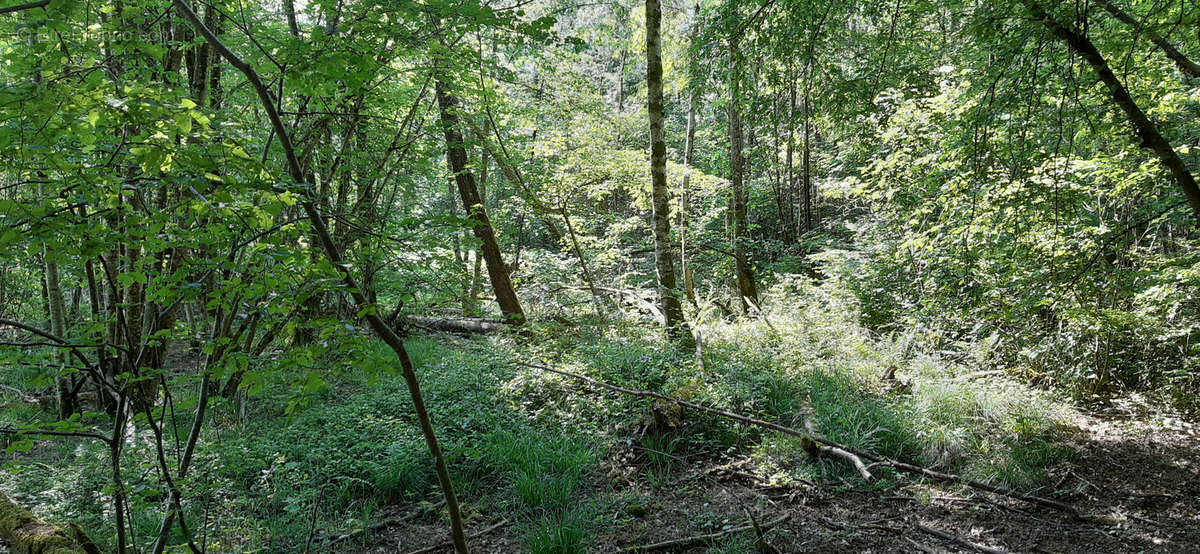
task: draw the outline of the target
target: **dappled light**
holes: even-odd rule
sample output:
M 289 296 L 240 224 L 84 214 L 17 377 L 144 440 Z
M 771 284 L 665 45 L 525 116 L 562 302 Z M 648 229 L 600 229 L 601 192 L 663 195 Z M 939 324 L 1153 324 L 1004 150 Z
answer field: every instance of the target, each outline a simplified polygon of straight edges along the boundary
M 318 552 L 478 553 L 1193 552 L 1200 543 L 1200 68 L 1200 4 L 1138 0 L 956 2 L 753 0 L 311 2 L 0 0 L 0 466 L 0 552 L 55 554 Z

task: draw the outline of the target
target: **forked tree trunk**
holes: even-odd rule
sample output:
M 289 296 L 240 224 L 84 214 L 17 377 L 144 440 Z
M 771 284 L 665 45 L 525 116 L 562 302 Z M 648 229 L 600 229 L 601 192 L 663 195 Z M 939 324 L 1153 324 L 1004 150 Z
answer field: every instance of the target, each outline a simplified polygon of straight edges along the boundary
M 447 163 L 457 185 L 460 196 L 468 217 L 473 223 L 473 232 L 481 243 L 480 248 L 498 304 L 506 321 L 514 325 L 523 325 L 526 319 L 516 294 L 507 268 L 504 263 L 495 235 L 472 174 L 467 167 L 467 157 L 457 115 L 459 100 L 449 91 L 442 75 L 435 79 L 435 90 L 440 110 L 440 115 L 447 148 Z
M 668 333 L 675 340 L 686 341 L 692 337 L 684 318 L 674 272 L 673 251 L 670 235 L 669 197 L 666 174 L 666 150 L 663 111 L 663 74 L 661 54 L 661 8 L 659 0 L 645 0 L 648 106 L 651 147 L 651 170 L 653 231 L 659 299 Z

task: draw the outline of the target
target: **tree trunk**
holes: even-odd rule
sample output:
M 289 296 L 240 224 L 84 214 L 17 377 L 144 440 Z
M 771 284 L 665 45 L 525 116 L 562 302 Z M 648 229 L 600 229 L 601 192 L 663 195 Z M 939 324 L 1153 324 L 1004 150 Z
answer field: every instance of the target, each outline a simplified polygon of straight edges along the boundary
M 685 321 L 675 279 L 672 246 L 670 239 L 669 193 L 667 188 L 665 132 L 664 128 L 663 73 L 661 54 L 661 8 L 659 0 L 645 0 L 648 104 L 651 150 L 652 210 L 656 268 L 660 303 L 669 335 L 675 340 L 685 341 L 691 337 Z
M 60 337 L 65 337 L 65 313 L 58 267 L 51 255 L 49 248 L 43 248 L 43 256 L 47 301 L 52 333 Z M 77 408 L 70 381 L 66 377 L 55 375 L 55 392 L 60 418 L 65 419 L 75 412 Z M 65 362 L 65 353 L 59 353 L 60 361 Z
M 1138 106 L 1120 80 L 1112 71 L 1103 56 L 1086 35 L 1066 27 L 1049 14 L 1034 0 L 1022 0 L 1025 5 L 1036 19 L 1041 20 L 1050 32 L 1061 39 L 1088 62 L 1109 90 L 1115 103 L 1124 111 L 1136 134 L 1141 140 L 1140 146 L 1152 150 L 1170 171 L 1187 198 L 1197 225 L 1200 226 L 1200 191 L 1194 177 L 1170 144 L 1159 132 L 1157 128 L 1142 109 Z
M 342 258 L 313 202 L 312 193 L 305 193 L 301 203 L 307 217 L 317 232 L 317 236 L 329 261 L 339 272 L 357 306 L 361 309 L 369 326 L 396 354 L 411 397 L 421 430 L 434 463 L 435 472 L 444 496 L 451 527 L 450 532 L 455 551 L 460 554 L 468 552 L 457 498 L 419 385 L 414 366 L 401 339 L 377 314 L 377 306 L 370 303 Z M 288 131 L 275 108 L 274 98 L 255 70 L 221 43 L 215 34 L 203 24 L 184 0 L 171 0 L 175 7 L 231 65 L 245 75 L 258 96 L 285 153 L 289 177 L 300 184 L 312 184 L 307 178 L 298 159 Z
M 448 89 L 443 77 L 439 76 L 435 81 L 435 87 L 447 149 L 447 163 L 457 185 L 467 216 L 474 222 L 473 233 L 482 242 L 480 246 L 497 301 L 506 321 L 514 325 L 525 324 L 525 315 L 517 297 L 497 242 L 494 231 L 479 194 L 473 175 L 467 168 L 467 157 L 461 133 L 458 128 L 458 100 Z
M 15 552 L 58 554 L 91 554 L 101 552 L 77 526 L 71 525 L 68 530 L 36 518 L 30 511 L 10 500 L 7 496 L 0 494 L 0 538 L 4 539 Z
M 796 110 L 796 78 L 793 71 L 788 94 L 789 98 L 788 103 L 787 130 L 788 134 L 785 158 L 787 181 L 786 188 L 796 197 L 788 199 L 791 203 L 788 208 L 790 213 L 789 222 L 792 226 L 791 236 L 793 243 L 804 230 L 797 228 L 802 224 L 798 222 L 800 210 L 798 210 L 796 204 L 802 196 L 796 193 L 796 184 L 794 163 L 795 135 L 794 127 Z
M 43 296 L 50 325 L 51 332 L 58 337 L 65 337 L 65 311 L 58 267 L 48 246 L 42 245 Z M 54 379 L 56 401 L 60 419 L 66 419 L 76 411 L 75 395 L 70 382 L 66 377 L 55 374 Z M 40 85 L 42 81 L 41 69 L 34 69 L 33 80 Z M 65 351 L 58 354 L 60 369 L 65 366 L 66 358 Z M 47 198 L 42 184 L 37 186 L 39 198 Z M 30 46 L 36 44 L 36 37 L 31 34 L 28 39 Z M 38 170 L 38 178 L 45 180 L 46 175 Z
M 729 134 L 731 147 L 730 164 L 732 195 L 732 231 L 731 235 L 735 261 L 736 287 L 744 313 L 748 312 L 752 306 L 757 307 L 758 301 L 756 288 L 752 272 L 749 266 L 743 242 L 746 232 L 747 212 L 743 178 L 743 146 L 742 125 L 739 112 L 740 90 L 740 81 L 738 36 L 731 36 L 729 40 L 730 73 Z
M 1200 65 L 1189 59 L 1172 44 L 1163 37 L 1159 36 L 1154 30 L 1146 28 L 1139 22 L 1108 0 L 1094 0 L 1095 4 L 1107 11 L 1118 20 L 1128 25 L 1133 26 L 1161 50 L 1179 69 L 1184 75 L 1192 77 L 1200 77 Z
M 804 116 L 803 123 L 804 127 L 802 157 L 802 191 L 804 226 L 804 232 L 813 231 L 813 190 L 811 178 L 811 136 L 810 85 L 806 84 L 804 100 Z
M 686 297 L 695 306 L 696 300 L 692 270 L 688 263 L 687 250 L 687 242 L 690 222 L 688 213 L 690 200 L 690 172 L 693 162 L 697 112 L 697 98 L 695 90 L 690 93 L 685 140 L 684 165 L 689 172 L 685 173 L 682 180 L 680 203 L 680 250 L 681 269 Z

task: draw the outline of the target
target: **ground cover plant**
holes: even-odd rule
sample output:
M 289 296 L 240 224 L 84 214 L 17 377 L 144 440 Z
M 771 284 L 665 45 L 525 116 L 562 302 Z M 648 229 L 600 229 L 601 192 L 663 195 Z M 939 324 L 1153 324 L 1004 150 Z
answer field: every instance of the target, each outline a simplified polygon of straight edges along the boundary
M 0 3 L 0 344 L 0 547 L 19 552 L 596 552 L 1189 551 L 1197 542 L 1198 278 L 1200 49 L 1197 5 L 1146 0 L 938 2 L 702 0 L 696 2 L 529 0 L 235 2 L 231 0 L 27 1 Z

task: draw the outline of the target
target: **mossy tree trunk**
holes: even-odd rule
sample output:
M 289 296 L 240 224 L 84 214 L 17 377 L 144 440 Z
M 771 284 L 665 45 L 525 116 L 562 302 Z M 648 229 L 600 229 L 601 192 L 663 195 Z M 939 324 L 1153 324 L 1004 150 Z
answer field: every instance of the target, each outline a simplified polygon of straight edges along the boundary
M 7 541 L 13 554 L 99 554 L 99 550 L 77 526 L 72 525 L 65 529 L 37 518 L 30 511 L 15 503 L 5 495 L 0 494 L 0 537 Z
M 661 51 L 661 6 L 659 0 L 645 0 L 646 32 L 648 112 L 651 147 L 652 214 L 656 269 L 660 307 L 663 313 L 667 330 L 673 339 L 684 342 L 692 338 L 684 318 L 675 275 L 672 244 L 670 238 L 669 194 L 666 175 L 666 148 L 664 126 L 663 73 Z

